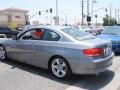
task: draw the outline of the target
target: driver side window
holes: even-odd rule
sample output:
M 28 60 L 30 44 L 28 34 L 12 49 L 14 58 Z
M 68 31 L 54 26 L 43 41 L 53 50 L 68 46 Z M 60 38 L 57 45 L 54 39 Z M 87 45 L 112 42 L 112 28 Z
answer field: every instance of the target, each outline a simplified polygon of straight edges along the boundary
M 41 39 L 43 33 L 43 29 L 36 28 L 34 29 L 29 30 L 23 34 L 20 38 L 22 40 L 37 40 Z

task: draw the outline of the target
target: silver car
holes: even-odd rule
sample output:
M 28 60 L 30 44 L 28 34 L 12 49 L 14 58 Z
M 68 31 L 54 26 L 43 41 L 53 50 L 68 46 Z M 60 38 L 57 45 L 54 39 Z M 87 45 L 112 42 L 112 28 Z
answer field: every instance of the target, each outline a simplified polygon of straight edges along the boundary
M 0 58 L 1 60 L 5 60 L 7 58 L 22 62 L 47 69 L 49 69 L 52 73 L 54 75 L 59 78 L 64 78 L 69 77 L 72 73 L 77 74 L 97 74 L 106 70 L 112 63 L 112 58 L 114 54 L 111 49 L 111 41 L 100 39 L 93 36 L 76 28 L 61 26 L 37 26 L 29 28 L 29 29 L 22 32 L 16 36 L 12 38 L 8 39 L 0 39 Z

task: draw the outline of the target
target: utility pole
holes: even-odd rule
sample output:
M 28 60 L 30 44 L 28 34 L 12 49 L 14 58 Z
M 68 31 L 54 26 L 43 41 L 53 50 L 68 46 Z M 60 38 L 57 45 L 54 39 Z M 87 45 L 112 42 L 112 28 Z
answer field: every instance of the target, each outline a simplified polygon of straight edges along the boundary
M 111 2 L 110 4 L 110 20 L 109 24 L 111 25 L 111 17 L 112 19 L 111 12 Z
M 46 15 L 46 24 L 48 24 L 48 17 Z
M 97 16 L 98 18 L 97 14 L 95 15 L 96 21 L 96 27 L 97 25 Z
M 67 14 L 65 15 L 66 21 L 66 26 L 68 24 L 67 21 L 68 21 Z
M 118 11 L 118 24 L 119 22 L 119 14 L 120 16 L 119 12 L 119 8 Z
M 75 26 L 76 24 L 76 15 L 74 19 L 75 21 Z
M 84 4 L 83 0 L 82 1 L 82 25 L 84 25 Z
M 115 20 L 117 20 L 117 9 L 115 9 Z

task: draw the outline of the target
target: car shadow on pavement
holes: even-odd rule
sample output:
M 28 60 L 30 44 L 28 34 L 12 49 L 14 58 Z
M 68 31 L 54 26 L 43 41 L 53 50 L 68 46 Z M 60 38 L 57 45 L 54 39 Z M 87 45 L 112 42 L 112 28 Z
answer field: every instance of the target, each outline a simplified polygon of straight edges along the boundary
M 76 87 L 78 87 L 89 90 L 100 90 L 101 89 L 110 83 L 113 79 L 115 75 L 116 74 L 112 71 L 108 70 L 104 72 L 99 74 L 100 75 L 77 75 L 76 79 L 77 77 L 79 79 L 78 83 L 75 84 Z M 83 83 L 82 85 L 80 84 Z
M 118 52 L 114 54 L 116 55 L 114 56 L 120 56 L 120 52 Z
M 56 82 L 57 82 L 73 86 L 85 89 L 92 90 L 97 90 L 102 88 L 111 82 L 115 75 L 116 74 L 112 71 L 108 70 L 104 72 L 99 75 L 72 75 L 74 76 L 66 80 L 63 80 L 55 78 L 54 76 L 49 73 L 51 72 L 48 72 L 48 70 L 43 69 L 36 67 L 30 65 L 15 61 L 11 60 L 7 60 L 9 61 L 3 61 L 1 62 L 12 66 L 11 69 L 11 70 L 17 68 L 23 70 L 27 72 L 29 72 L 33 74 L 47 78 L 55 81 Z
M 7 64 L 11 66 L 10 70 L 16 69 L 17 68 L 25 71 L 33 74 L 47 78 L 55 81 L 61 83 L 68 85 L 72 85 L 79 80 L 76 79 L 78 78 L 72 77 L 71 79 L 63 80 L 57 78 L 51 74 L 48 70 L 37 67 L 30 65 L 20 62 L 12 60 L 9 60 L 5 61 L 0 61 L 3 63 Z

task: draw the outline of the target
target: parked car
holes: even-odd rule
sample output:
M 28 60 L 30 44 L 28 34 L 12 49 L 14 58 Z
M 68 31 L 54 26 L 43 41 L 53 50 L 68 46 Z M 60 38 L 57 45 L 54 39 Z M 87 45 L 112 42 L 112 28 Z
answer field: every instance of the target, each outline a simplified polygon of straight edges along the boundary
M 104 27 L 102 26 L 91 26 L 92 29 L 95 30 L 96 35 L 100 35 L 103 30 L 104 30 Z
M 84 27 L 78 26 L 79 29 L 83 31 L 93 35 L 96 36 L 97 34 L 97 30 L 93 29 L 90 27 L 86 27 L 82 26 Z
M 7 38 L 11 38 L 13 35 L 17 35 L 18 33 L 18 31 L 12 30 L 10 28 L 2 26 L 0 26 L 0 34 L 4 34 Z
M 108 39 L 112 41 L 112 49 L 115 53 L 120 52 L 120 26 L 110 26 L 112 27 L 108 27 L 101 33 L 102 34 L 97 37 L 104 39 Z
M 6 60 L 4 59 L 8 58 L 22 62 L 29 64 L 47 69 L 49 69 L 52 73 L 54 75 L 59 78 L 64 78 L 69 77 L 72 73 L 77 74 L 98 74 L 101 72 L 105 71 L 112 63 L 112 58 L 114 54 L 111 49 L 111 41 L 107 40 L 100 39 L 93 36 L 76 28 L 67 27 L 63 26 L 36 26 L 26 30 L 25 30 L 16 36 L 12 38 L 8 39 L 0 39 L 0 59 L 2 60 Z
M 23 28 L 23 30 L 26 30 L 36 25 L 25 25 Z

